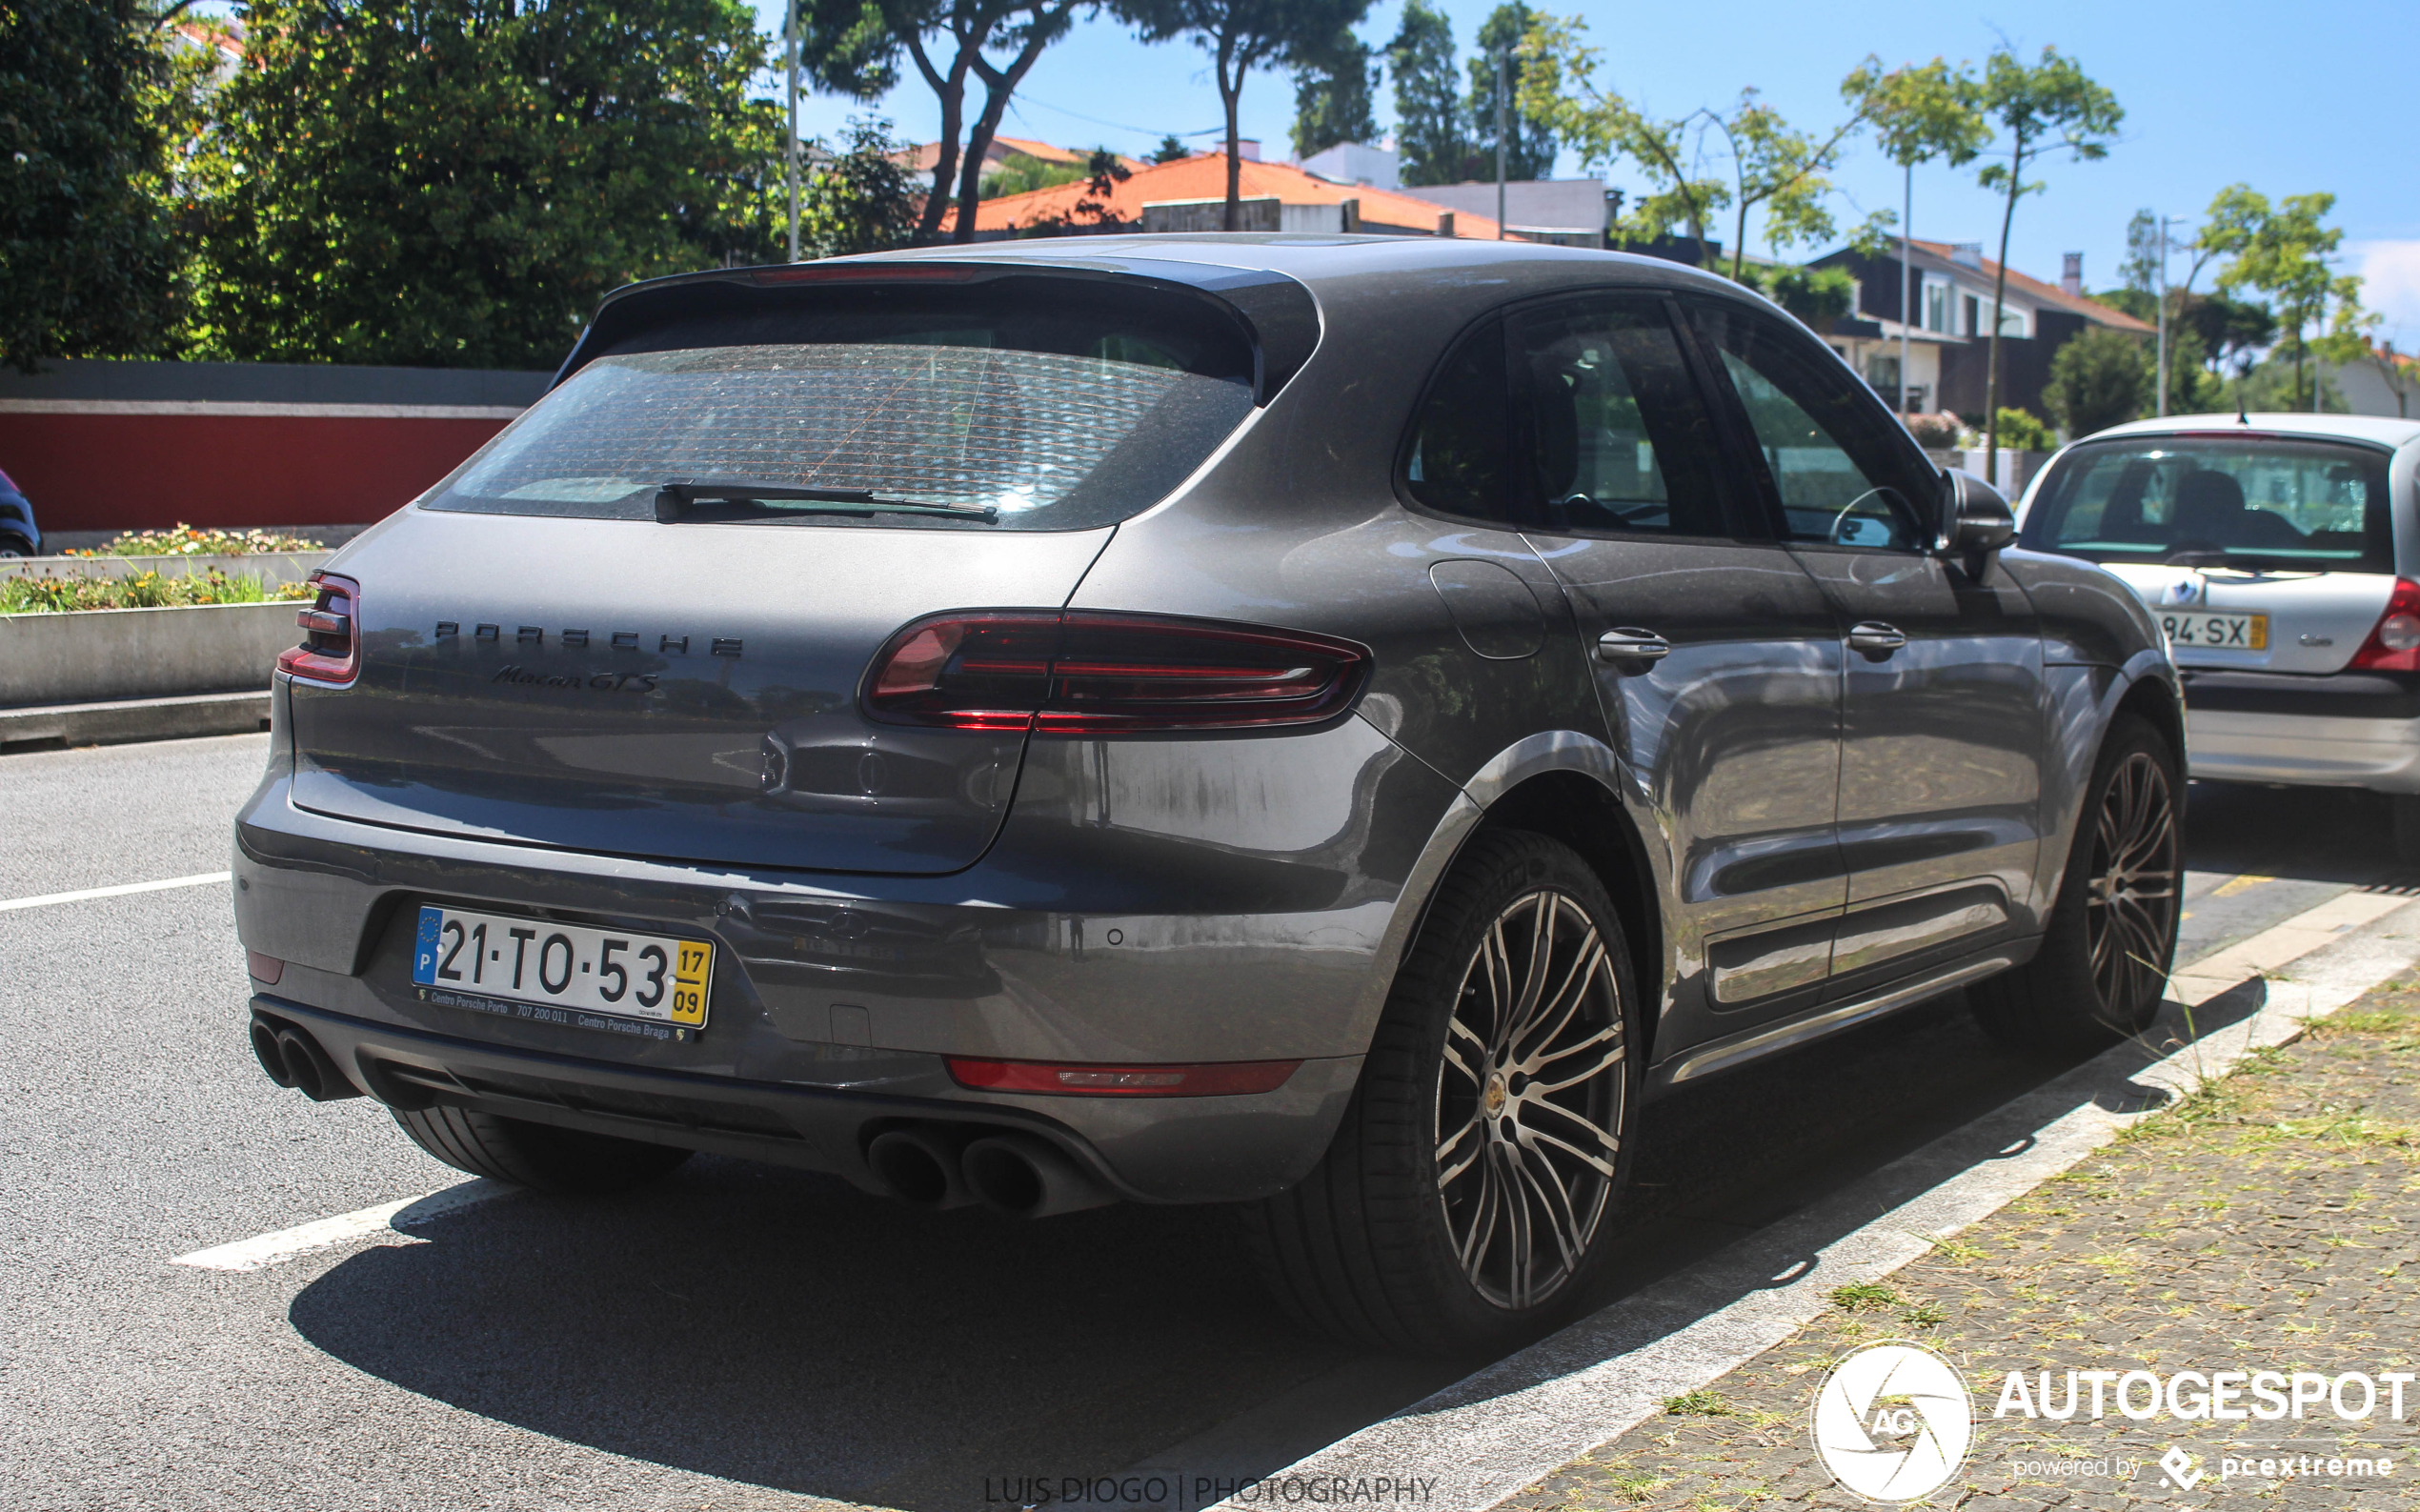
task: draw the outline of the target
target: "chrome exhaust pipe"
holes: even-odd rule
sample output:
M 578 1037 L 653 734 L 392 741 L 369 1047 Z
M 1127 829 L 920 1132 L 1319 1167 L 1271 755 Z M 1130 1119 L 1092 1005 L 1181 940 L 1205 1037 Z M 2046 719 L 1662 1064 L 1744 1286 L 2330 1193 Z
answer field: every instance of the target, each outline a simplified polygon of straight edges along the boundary
M 965 1206 L 977 1200 L 961 1179 L 959 1151 L 964 1139 L 922 1129 L 909 1128 L 889 1130 L 874 1139 L 866 1149 L 867 1163 L 889 1195 L 897 1199 L 933 1211 Z
M 979 1139 L 967 1145 L 961 1160 L 965 1181 L 978 1199 L 998 1213 L 1019 1218 L 1036 1219 L 1107 1205 L 1117 1200 L 1116 1196 L 1047 1141 L 1027 1134 L 1004 1133 Z

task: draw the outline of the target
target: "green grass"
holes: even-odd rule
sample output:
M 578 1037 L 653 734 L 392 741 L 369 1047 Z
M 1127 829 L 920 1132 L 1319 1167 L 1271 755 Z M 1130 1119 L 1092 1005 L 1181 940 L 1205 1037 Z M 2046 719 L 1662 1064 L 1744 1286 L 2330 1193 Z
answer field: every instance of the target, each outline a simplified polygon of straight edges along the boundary
M 1734 1409 L 1725 1398 L 1717 1393 L 1701 1388 L 1665 1399 L 1664 1405 L 1665 1413 L 1670 1415 L 1732 1416 Z

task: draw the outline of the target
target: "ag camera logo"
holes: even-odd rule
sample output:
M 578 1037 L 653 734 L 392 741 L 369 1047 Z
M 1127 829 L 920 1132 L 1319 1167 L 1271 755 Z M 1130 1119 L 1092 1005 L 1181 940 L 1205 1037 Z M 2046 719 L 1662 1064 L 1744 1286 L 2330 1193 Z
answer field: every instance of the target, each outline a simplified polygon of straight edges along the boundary
M 1855 1350 L 1838 1361 L 1818 1388 L 1811 1421 L 1812 1441 L 1820 1460 L 1841 1487 L 1866 1501 L 1894 1503 L 1921 1499 L 1949 1481 L 1961 1468 L 1972 1441 L 1973 1401 L 1959 1372 L 1946 1359 L 1917 1343 L 1888 1340 Z

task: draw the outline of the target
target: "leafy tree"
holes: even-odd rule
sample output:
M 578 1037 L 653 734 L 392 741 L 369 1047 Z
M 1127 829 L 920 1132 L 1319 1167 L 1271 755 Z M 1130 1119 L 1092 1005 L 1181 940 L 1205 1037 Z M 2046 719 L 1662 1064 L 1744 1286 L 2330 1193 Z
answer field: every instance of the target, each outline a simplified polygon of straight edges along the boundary
M 2027 66 L 2010 46 L 1995 50 L 1986 65 L 1980 101 L 1986 115 L 2009 138 L 2006 160 L 1987 165 L 1978 176 L 1982 187 L 1998 192 L 2005 201 L 1986 367 L 1986 411 L 1993 422 L 1986 438 L 1986 473 L 1995 468 L 1999 438 L 2000 345 L 2005 305 L 2008 248 L 2015 209 L 2021 197 L 2047 187 L 2024 176 L 2047 153 L 2065 151 L 2077 162 L 2105 158 L 2109 141 L 2125 113 L 2110 91 L 2091 80 L 2075 62 L 2046 46 L 2037 63 Z
M 2049 381 L 2043 393 L 2045 405 L 2072 438 L 2079 438 L 2136 418 L 2152 385 L 2150 366 L 2139 338 L 2106 327 L 2088 327 L 2061 345 L 2052 357 Z
M 1119 222 L 1110 202 L 1117 185 L 1130 179 L 1132 172 L 1113 151 L 1105 147 L 1094 150 L 1081 175 L 1087 186 L 1084 193 L 1066 212 L 1036 220 L 1021 233 L 1037 235 L 1059 235 L 1079 231 L 1097 231 L 1114 228 Z
M 1085 169 L 1076 164 L 1048 162 L 1026 153 L 1011 152 L 981 179 L 980 195 L 986 200 L 1075 182 L 1086 176 Z
M 1238 117 L 1241 89 L 1252 69 L 1296 64 L 1329 46 L 1338 33 L 1364 17 L 1370 0 L 1112 0 L 1119 10 L 1150 43 L 1188 36 L 1210 56 L 1225 116 L 1226 177 L 1223 226 L 1228 231 L 1240 230 L 1240 152 Z
M 1192 150 L 1174 133 L 1164 134 L 1161 141 L 1151 155 L 1150 162 L 1157 165 L 1184 160 L 1193 155 Z
M 1413 187 L 1459 182 L 1471 149 L 1461 97 L 1451 20 L 1444 12 L 1422 0 L 1406 0 L 1397 33 L 1384 50 L 1393 78 L 1397 141 L 1402 182 Z
M 1704 111 L 1707 123 L 1725 139 L 1734 186 L 1728 197 L 1735 218 L 1731 277 L 1741 279 L 1748 214 L 1754 208 L 1765 207 L 1766 238 L 1776 248 L 1829 239 L 1837 229 L 1826 205 L 1833 187 L 1826 174 L 1852 132 L 1864 122 L 1863 106 L 1857 105 L 1849 118 L 1820 138 L 1790 127 L 1778 111 L 1761 100 L 1759 90 L 1745 89 L 1729 117 Z
M 1296 156 L 1301 159 L 1341 144 L 1371 141 L 1379 134 L 1373 112 L 1373 101 L 1380 75 L 1371 48 L 1347 30 L 1341 30 L 1324 45 L 1303 56 L 1295 69 L 1297 112 L 1290 135 Z
M 1477 40 L 1478 54 L 1467 65 L 1469 81 L 1467 140 L 1470 148 L 1460 176 L 1464 179 L 1493 179 L 1496 139 L 1498 66 L 1499 53 L 1511 53 L 1505 64 L 1505 177 L 1514 180 L 1535 180 L 1551 175 L 1560 147 L 1551 126 L 1530 115 L 1520 104 L 1520 91 L 1525 63 L 1519 50 L 1537 15 L 1521 0 L 1499 5 L 1481 27 Z
M 1979 152 L 1991 134 L 1979 109 L 1980 88 L 1970 70 L 1963 64 L 1954 69 L 1942 58 L 1884 72 L 1879 57 L 1870 55 L 1842 82 L 1843 97 L 1859 107 L 1875 131 L 1877 144 L 1890 161 L 1902 168 L 1904 188 L 1912 220 L 1912 167 L 1941 157 L 1952 168 L 1962 167 Z M 1899 393 L 1893 396 L 1894 407 L 1904 410 L 1906 393 L 1908 330 L 1915 323 L 1913 278 L 1907 240 L 1912 227 L 1900 225 L 1900 306 L 1902 330 Z
M 919 205 L 908 171 L 897 160 L 902 145 L 890 136 L 890 122 L 857 116 L 849 122 L 845 150 L 817 167 L 801 189 L 801 251 L 809 257 L 837 256 L 877 251 L 904 244 L 914 232 Z
M 2171 335 L 2186 332 L 2195 337 L 2201 360 L 2216 375 L 2230 366 L 2239 378 L 2276 339 L 2276 317 L 2265 305 L 2222 296 L 2180 293 L 2171 312 Z
M 1993 431 L 2006 436 L 2011 449 L 2023 451 L 2039 451 L 2052 449 L 2055 439 L 2049 428 L 2038 417 L 2020 408 L 2003 407 L 1996 412 Z
M 736 0 L 651 0 L 646 6 L 504 0 L 252 0 L 246 12 L 245 66 L 215 95 L 216 123 L 194 158 L 204 275 L 196 279 L 192 342 L 197 354 L 247 359 L 534 368 L 555 364 L 601 293 L 634 278 L 783 255 L 775 235 L 780 192 L 778 115 L 771 102 L 745 97 L 766 56 L 749 9 Z
M 1780 264 L 1747 264 L 1738 280 L 1760 292 L 1796 318 L 1818 330 L 1851 311 L 1857 287 L 1851 274 L 1842 268 L 1815 268 Z
M 1079 9 L 1089 9 L 1095 0 L 877 0 L 890 34 L 938 97 L 940 130 L 932 183 L 916 232 L 917 242 L 932 242 L 954 203 L 957 209 L 952 236 L 958 243 L 972 242 L 989 149 L 1015 91 L 1047 47 L 1066 35 Z M 966 96 L 971 81 L 983 85 L 983 103 L 971 126 L 965 121 Z
M 1656 188 L 1638 197 L 1615 229 L 1624 239 L 1652 240 L 1683 225 L 1703 251 L 1710 217 L 1730 203 L 1731 192 L 1722 179 L 1704 173 L 1691 137 L 1700 111 L 1668 120 L 1650 115 L 1616 91 L 1598 88 L 1593 78 L 1602 50 L 1583 44 L 1584 20 L 1541 16 L 1533 24 L 1523 47 L 1525 67 L 1520 91 L 1524 113 L 1546 124 L 1588 169 L 1628 159 Z
M 2332 309 L 2342 324 L 2358 319 L 2360 278 L 2332 272 L 2327 261 L 2342 243 L 2343 230 L 2323 225 L 2336 196 L 2326 192 L 2290 196 L 2272 208 L 2266 197 L 2239 187 L 2222 194 L 2229 203 L 2225 220 L 2212 216 L 2211 247 L 2230 259 L 2218 274 L 2218 288 L 2228 294 L 2247 288 L 2268 294 L 2295 373 L 2295 409 L 2303 408 L 2303 377 L 2313 348 L 2314 328 L 2326 324 Z
M 0 15 L 0 360 L 30 373 L 42 357 L 151 354 L 160 349 L 174 315 L 174 278 L 179 259 L 171 214 L 178 140 L 185 135 L 200 59 L 180 55 L 163 14 L 134 0 L 13 0 Z
M 2127 253 L 2119 268 L 2122 288 L 2151 296 L 2158 286 L 2161 258 L 2159 217 L 2150 209 L 2139 209 L 2130 218 L 2127 231 Z M 2153 304 L 2153 315 L 2137 315 L 2147 320 L 2154 318 L 2157 307 Z

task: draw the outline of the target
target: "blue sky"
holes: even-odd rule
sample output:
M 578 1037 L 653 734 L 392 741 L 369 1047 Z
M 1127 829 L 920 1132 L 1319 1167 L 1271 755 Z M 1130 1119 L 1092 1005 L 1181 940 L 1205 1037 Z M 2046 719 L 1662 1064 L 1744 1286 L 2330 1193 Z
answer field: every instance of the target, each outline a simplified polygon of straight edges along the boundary
M 1663 115 L 1726 105 L 1750 85 L 1795 122 L 1812 127 L 1838 119 L 1838 80 L 1870 51 L 1890 65 L 1935 56 L 1981 61 L 2004 37 L 2030 54 L 2055 44 L 2113 91 L 2128 112 L 2121 139 L 2104 162 L 2047 166 L 2047 192 L 2019 205 L 2009 258 L 2015 268 L 2055 280 L 2064 252 L 2084 251 L 2088 287 L 2113 282 L 2128 218 L 2138 207 L 2196 217 L 2218 189 L 2239 180 L 2273 196 L 2325 190 L 2338 194 L 2335 222 L 2347 231 L 2346 268 L 2369 278 L 2368 298 L 2407 351 L 2420 344 L 2420 125 L 2407 71 L 2420 34 L 2420 7 L 2376 0 L 2326 0 L 2308 6 L 2139 0 L 2134 5 L 2043 0 L 1996 11 L 1887 0 L 1841 7 L 1740 0 L 1710 6 L 1610 6 L 1592 0 L 1563 7 L 1549 0 L 1541 9 L 1582 15 L 1605 56 L 1603 78 Z M 1112 21 L 1088 21 L 1037 64 L 1004 130 L 1010 134 L 1142 153 L 1169 131 L 1184 135 L 1220 125 L 1220 107 L 1202 54 L 1184 43 L 1145 47 Z M 1917 170 L 1914 234 L 1997 244 L 1998 206 L 1966 170 Z M 1281 74 L 1255 74 L 1242 96 L 1242 126 L 1274 159 L 1286 157 L 1292 82 Z M 1854 151 L 1839 174 L 1841 221 L 1900 204 L 1900 173 L 1868 149 Z M 932 94 L 913 74 L 877 108 L 903 136 L 929 141 L 938 117 Z M 833 131 L 863 105 L 811 95 L 800 106 L 807 131 Z M 1465 50 L 1495 0 L 1444 0 Z M 1393 35 L 1401 0 L 1381 0 L 1359 31 L 1376 44 Z M 767 29 L 778 31 L 780 5 L 758 3 Z M 1605 171 L 1616 186 L 1636 187 L 1627 164 Z M 1391 90 L 1381 91 L 1381 127 L 1391 119 Z M 1561 173 L 1582 171 L 1566 155 Z

